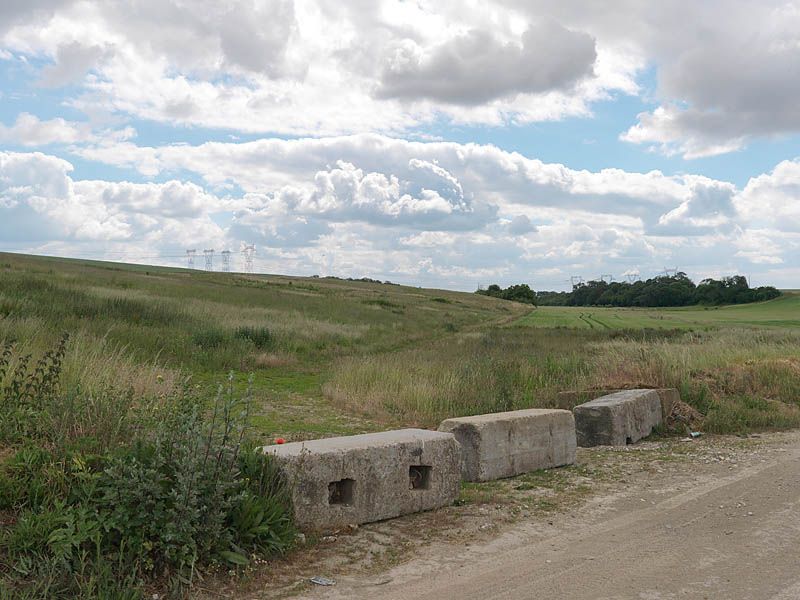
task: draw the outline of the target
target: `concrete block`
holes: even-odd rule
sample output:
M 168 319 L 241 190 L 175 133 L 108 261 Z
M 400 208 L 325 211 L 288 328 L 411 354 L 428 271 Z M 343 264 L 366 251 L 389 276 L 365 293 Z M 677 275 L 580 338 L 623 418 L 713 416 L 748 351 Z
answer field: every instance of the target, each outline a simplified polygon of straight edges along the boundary
M 585 447 L 601 445 L 623 446 L 637 441 L 649 435 L 655 427 L 662 423 L 662 410 L 660 396 L 656 390 L 639 389 L 635 390 L 625 390 L 601 397 L 575 407 L 574 411 L 578 446 Z
M 322 530 L 376 521 L 449 505 L 457 499 L 460 488 L 460 448 L 452 434 L 416 429 L 401 430 L 267 446 L 262 450 L 276 458 L 286 476 L 292 491 L 296 523 L 303 529 Z
M 603 396 L 615 393 L 623 390 L 617 389 L 594 389 L 558 392 L 556 402 L 557 407 L 563 409 L 572 410 L 575 406 Z M 662 407 L 662 419 L 665 420 L 669 417 L 675 404 L 680 400 L 680 395 L 677 389 L 673 388 L 661 388 L 655 390 L 659 395 Z
M 576 448 L 575 422 L 572 413 L 564 410 L 542 409 L 523 410 L 449 419 L 441 423 L 439 431 L 453 433 L 461 446 L 463 458 L 462 469 L 462 478 L 467 481 L 486 481 L 509 477 L 539 469 L 549 468 L 574 463 Z

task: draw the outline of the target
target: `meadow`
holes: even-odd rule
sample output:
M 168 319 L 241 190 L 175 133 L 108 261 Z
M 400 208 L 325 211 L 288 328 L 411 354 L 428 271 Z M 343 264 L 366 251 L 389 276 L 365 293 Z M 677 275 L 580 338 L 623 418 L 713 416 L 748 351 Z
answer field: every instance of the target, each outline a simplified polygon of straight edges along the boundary
M 560 406 L 561 391 L 666 386 L 679 388 L 682 400 L 703 414 L 705 432 L 735 434 L 800 426 L 800 294 L 791 292 L 765 303 L 708 308 L 648 309 L 533 307 L 477 294 L 424 289 L 370 281 L 218 273 L 110 263 L 0 254 L 0 597 L 139 598 L 152 588 L 181 594 L 202 569 L 243 564 L 286 551 L 294 536 L 279 478 L 253 449 L 278 437 L 298 440 L 408 426 L 435 427 L 445 417 L 523 408 Z M 116 509 L 115 490 L 122 488 L 133 498 L 158 499 L 156 507 L 142 500 Z M 142 519 L 156 523 L 133 551 L 120 541 L 141 533 Z M 166 525 L 177 520 L 188 525 L 178 532 Z
M 0 341 L 15 340 L 18 353 L 41 354 L 54 345 L 63 331 L 71 335 L 64 361 L 64 385 L 100 390 L 112 384 L 147 395 L 163 394 L 187 377 L 209 393 L 233 371 L 235 389 L 244 390 L 247 373 L 251 373 L 254 408 L 251 420 L 259 440 L 296 439 L 355 433 L 408 424 L 432 427 L 448 416 L 555 404 L 559 390 L 666 385 L 681 388 L 684 399 L 705 414 L 711 412 L 710 427 L 721 432 L 794 425 L 800 393 L 800 293 L 790 292 L 773 301 L 737 306 L 648 309 L 529 306 L 475 294 L 416 288 L 370 281 L 215 273 L 109 263 L 0 254 Z

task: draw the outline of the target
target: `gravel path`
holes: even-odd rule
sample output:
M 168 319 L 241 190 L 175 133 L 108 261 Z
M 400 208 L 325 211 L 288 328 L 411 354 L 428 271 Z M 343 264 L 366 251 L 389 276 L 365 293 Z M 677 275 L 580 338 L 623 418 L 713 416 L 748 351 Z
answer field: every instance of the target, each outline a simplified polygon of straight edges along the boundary
M 800 432 L 767 436 L 755 446 L 720 454 L 713 448 L 674 469 L 619 483 L 615 491 L 593 498 L 577 510 L 555 516 L 551 521 L 520 521 L 492 538 L 468 545 L 449 542 L 428 544 L 410 560 L 382 574 L 358 574 L 338 578 L 336 587 L 310 589 L 304 598 L 339 598 L 462 600 L 516 599 L 623 600 L 663 600 L 676 598 L 742 600 L 800 600 Z

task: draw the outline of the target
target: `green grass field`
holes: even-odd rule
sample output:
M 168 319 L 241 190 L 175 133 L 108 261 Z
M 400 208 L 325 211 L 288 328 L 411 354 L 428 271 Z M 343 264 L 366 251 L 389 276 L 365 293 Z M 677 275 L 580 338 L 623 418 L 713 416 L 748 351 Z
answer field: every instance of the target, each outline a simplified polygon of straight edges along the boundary
M 595 329 L 699 329 L 726 327 L 785 328 L 800 328 L 800 292 L 787 292 L 782 297 L 772 301 L 754 304 L 716 307 L 690 307 L 654 309 L 640 308 L 555 307 L 547 306 L 540 307 L 518 321 L 518 325 L 538 327 L 561 327 Z

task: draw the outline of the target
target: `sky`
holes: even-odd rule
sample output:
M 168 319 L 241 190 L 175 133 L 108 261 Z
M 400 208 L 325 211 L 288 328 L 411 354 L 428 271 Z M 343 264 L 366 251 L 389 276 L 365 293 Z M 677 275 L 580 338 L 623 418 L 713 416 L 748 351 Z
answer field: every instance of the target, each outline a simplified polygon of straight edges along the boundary
M 213 270 L 222 270 L 221 251 L 231 251 L 231 270 L 244 270 L 244 246 L 255 245 L 255 272 L 369 278 L 423 286 L 466 290 L 525 282 L 535 289 L 568 289 L 574 278 L 644 279 L 675 268 L 696 279 L 745 274 L 753 285 L 800 286 L 800 1 L 744 0 L 618 0 L 613 3 L 561 0 L 426 1 L 374 0 L 4 0 L 0 5 L 0 250 L 186 267 L 186 249 L 197 249 L 196 268 L 204 268 L 203 249 L 214 249 Z

